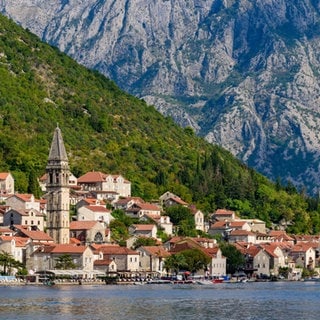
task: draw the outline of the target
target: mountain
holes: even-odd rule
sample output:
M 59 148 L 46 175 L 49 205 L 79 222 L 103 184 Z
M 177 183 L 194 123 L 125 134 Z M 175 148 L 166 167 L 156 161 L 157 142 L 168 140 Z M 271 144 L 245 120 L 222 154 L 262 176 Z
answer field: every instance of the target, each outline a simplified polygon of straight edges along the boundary
M 146 100 L 150 104 L 154 104 L 161 113 L 172 116 L 174 120 L 182 126 L 190 126 L 201 136 L 228 149 L 241 160 L 274 180 L 279 177 L 284 181 L 293 181 L 298 188 L 305 186 L 310 193 L 316 193 L 320 180 L 320 164 L 319 160 L 320 140 L 319 128 L 320 70 L 320 5 L 318 1 L 310 0 L 283 1 L 265 0 L 163 0 L 159 1 L 131 0 L 108 1 L 98 0 L 74 1 L 15 0 L 11 1 L 0 1 L 0 11 L 87 67 L 98 70 L 113 80 L 124 90 Z
M 120 173 L 132 182 L 132 194 L 148 200 L 158 199 L 161 194 L 167 191 L 173 192 L 189 203 L 193 203 L 207 214 L 218 208 L 227 208 L 236 211 L 242 217 L 259 218 L 265 221 L 269 227 L 280 222 L 294 233 L 320 233 L 320 210 L 318 200 L 297 192 L 292 184 L 282 185 L 279 181 L 275 184 L 238 160 L 229 152 L 198 137 L 191 128 L 182 128 L 141 100 L 122 91 L 110 80 L 96 71 L 90 71 L 56 49 L 40 41 L 38 37 L 20 27 L 0 14 L 0 172 L 9 171 L 14 175 L 16 189 L 20 192 L 33 192 L 36 179 L 44 173 L 54 130 L 58 124 L 62 132 L 71 170 L 74 175 L 78 177 L 86 172 L 93 170 L 116 174 Z

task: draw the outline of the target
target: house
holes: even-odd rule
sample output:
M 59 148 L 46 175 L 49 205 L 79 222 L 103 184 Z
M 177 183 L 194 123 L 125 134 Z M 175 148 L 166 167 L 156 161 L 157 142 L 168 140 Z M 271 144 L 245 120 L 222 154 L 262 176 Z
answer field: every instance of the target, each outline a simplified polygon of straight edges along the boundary
M 159 228 L 163 230 L 164 232 L 165 233 L 170 236 L 173 234 L 173 225 L 170 221 L 170 217 L 168 216 L 160 216 L 157 214 L 144 214 L 141 218 L 140 220 L 145 221 L 153 221 L 158 227 Z
M 85 206 L 100 206 L 106 208 L 106 202 L 104 200 L 96 199 L 98 198 L 89 197 L 86 197 L 82 198 L 77 202 L 75 207 L 77 211 L 80 207 Z
M 245 230 L 241 229 L 234 229 L 236 230 L 232 230 L 228 235 L 228 241 L 231 242 L 235 242 L 240 241 L 250 243 L 256 243 L 256 234 L 250 231 Z
M 110 222 L 110 221 L 114 219 L 111 214 L 111 211 L 104 206 L 98 205 L 88 205 L 86 206 L 81 206 L 77 211 L 77 220 L 80 221 L 98 221 L 104 223 L 109 226 Z
M 296 267 L 306 268 L 310 270 L 315 268 L 316 254 L 316 252 L 312 244 L 308 243 L 298 243 L 292 247 L 291 251 L 289 254 L 295 264 Z
M 93 171 L 94 172 L 89 172 L 78 178 L 77 184 L 82 188 L 80 189 L 85 191 L 114 192 L 118 195 L 117 197 L 131 197 L 131 183 L 122 176 L 120 175 L 116 175 L 106 174 L 101 172 L 97 172 Z
M 129 233 L 134 236 L 139 237 L 139 236 L 152 238 L 156 238 L 157 236 L 157 226 L 154 224 L 134 224 L 129 227 Z
M 163 207 L 166 208 L 173 206 L 178 205 L 186 207 L 188 206 L 188 203 L 184 201 L 179 197 L 177 196 L 173 196 L 163 201 Z
M 55 269 L 57 262 L 59 257 L 65 255 L 70 255 L 73 262 L 76 266 L 76 269 L 86 271 L 88 274 L 93 273 L 94 267 L 94 255 L 93 251 L 89 246 L 66 244 L 54 244 L 52 245 L 45 245 L 41 246 L 31 254 L 30 259 L 28 265 L 29 270 L 31 269 L 34 271 L 47 270 L 51 270 Z
M 249 225 L 252 232 L 265 233 L 266 233 L 266 225 L 264 221 L 257 219 L 240 219 L 240 220 L 245 222 Z
M 293 245 L 295 243 L 295 239 L 288 235 L 285 231 L 281 230 L 270 230 L 269 234 L 273 239 L 273 241 L 278 242 L 289 242 Z
M 9 207 L 4 205 L 0 205 L 0 225 L 3 225 L 3 217 L 6 211 L 7 211 L 11 208 Z
M 75 238 L 79 240 L 84 246 L 84 244 L 99 243 L 103 243 L 108 242 L 108 238 L 106 236 L 106 229 L 104 224 L 94 220 L 92 221 L 74 221 L 70 222 L 70 238 Z
M 165 271 L 163 267 L 164 265 L 165 259 L 169 257 L 170 253 L 162 246 L 142 246 L 137 249 L 137 253 L 138 251 L 140 255 L 140 262 L 139 266 L 140 268 L 140 272 L 143 272 L 147 274 L 156 274 L 160 276 L 164 275 Z
M 100 251 L 103 255 L 103 259 L 113 260 L 117 266 L 117 272 L 121 277 L 125 277 L 133 274 L 134 273 L 138 273 L 139 269 L 139 252 L 128 248 L 115 245 L 95 245 L 95 244 L 91 246 L 96 250 Z
M 223 237 L 227 237 L 232 231 L 236 230 L 240 230 L 251 231 L 251 227 L 249 225 L 246 221 L 238 220 L 240 221 L 233 221 L 225 220 L 227 221 L 222 220 L 218 220 L 209 227 L 208 233 L 211 235 L 221 234 Z
M 103 259 L 103 257 L 100 261 L 100 259 L 94 260 L 94 270 L 96 271 L 100 271 L 107 275 L 108 276 L 116 275 L 117 273 L 117 266 L 115 261 L 110 259 Z
M 0 172 L 0 197 L 5 197 L 5 198 L 9 195 L 10 195 L 14 194 L 15 190 L 14 189 L 14 179 L 11 173 L 9 172 Z
M 6 199 L 5 204 L 13 209 L 21 211 L 25 210 L 34 209 L 35 209 L 40 212 L 41 211 L 40 202 L 40 201 L 35 198 L 34 195 L 30 194 L 20 194 L 16 193 Z
M 21 210 L 11 209 L 9 210 L 4 213 L 3 218 L 3 226 L 22 225 L 27 227 L 30 229 L 44 231 L 44 214 L 41 213 L 37 210 L 32 208 L 30 209 Z
M 205 231 L 204 216 L 204 215 L 201 210 L 198 210 L 195 205 L 190 205 L 189 208 L 191 212 L 191 213 L 194 217 L 195 224 L 195 228 L 196 230 Z
M 225 209 L 218 209 L 213 213 L 212 218 L 215 221 L 227 221 L 225 220 L 231 221 L 236 219 L 237 217 L 234 211 L 229 210 Z
M 134 204 L 141 204 L 146 202 L 141 198 L 139 197 L 123 197 L 121 198 L 120 198 L 116 201 L 113 203 L 114 209 L 118 209 L 126 211 L 128 209 Z
M 210 276 L 222 276 L 226 275 L 226 265 L 227 267 L 226 257 L 223 256 L 222 253 L 221 249 L 216 245 L 216 246 L 203 249 L 203 251 L 209 255 L 211 259 L 211 261 L 207 268 L 207 273 L 206 271 L 205 275 Z
M 274 275 L 278 275 L 280 266 L 281 267 L 288 267 L 288 257 L 285 250 L 282 249 L 281 246 L 276 243 L 272 242 L 274 243 L 263 244 L 259 245 L 266 251 L 270 258 L 270 272 Z
M 156 215 L 160 217 L 161 213 L 161 211 L 159 207 L 157 205 L 149 203 L 134 203 L 131 207 L 126 210 L 125 211 L 126 215 L 133 218 L 140 218 L 144 215 Z
M 256 243 L 258 244 L 269 243 L 273 241 L 273 239 L 269 234 L 265 233 L 256 232 Z
M 26 246 L 29 240 L 28 238 L 16 236 L 0 235 L 0 252 L 5 252 L 9 254 L 16 260 L 22 263 L 26 263 Z
M 221 250 L 217 245 L 204 247 L 201 243 L 196 241 L 196 238 L 191 238 L 187 237 L 183 238 L 179 237 L 175 237 L 175 239 L 171 239 L 170 250 L 169 252 L 172 254 L 178 253 L 185 250 L 190 249 L 197 249 L 202 251 L 206 255 L 210 258 L 210 262 L 208 266 L 207 265 L 207 270 L 199 270 L 196 275 L 211 276 L 219 276 L 226 275 L 226 258 L 222 254 Z
M 258 246 L 252 245 L 251 245 L 246 249 L 245 253 L 246 269 L 245 269 L 247 274 L 253 274 L 258 276 L 265 275 L 270 275 L 270 256 L 266 251 L 265 249 Z M 270 252 L 272 255 L 274 254 Z
M 25 226 L 19 225 L 13 225 L 12 228 L 16 233 L 19 236 L 23 237 L 28 238 L 34 243 L 38 245 L 51 244 L 53 244 L 53 238 L 50 237 L 46 232 L 37 230 L 32 230 L 29 228 Z

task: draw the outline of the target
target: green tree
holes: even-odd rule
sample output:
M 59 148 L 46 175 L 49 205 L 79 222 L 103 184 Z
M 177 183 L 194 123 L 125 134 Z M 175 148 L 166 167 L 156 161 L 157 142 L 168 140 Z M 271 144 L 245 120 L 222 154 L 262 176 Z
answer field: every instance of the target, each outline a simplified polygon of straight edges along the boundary
M 116 219 L 121 222 L 127 227 L 129 227 L 131 225 L 137 220 L 130 217 L 125 214 L 124 210 L 118 209 L 117 209 L 112 212 L 112 216 Z
M 184 261 L 184 257 L 178 254 L 174 254 L 164 260 L 166 261 L 164 263 L 164 268 L 167 272 L 168 273 L 178 274 L 180 270 L 185 270 L 183 269 L 187 268 L 187 264 L 185 260 Z
M 221 244 L 220 242 L 220 248 L 222 253 L 227 259 L 227 272 L 228 274 L 232 274 L 234 273 L 241 268 L 243 268 L 245 264 L 245 259 L 241 252 L 233 245 L 226 242 L 222 242 Z
M 182 257 L 186 264 L 185 269 L 187 271 L 191 271 L 189 272 L 194 273 L 200 270 L 206 270 L 206 269 L 209 264 L 211 260 L 211 258 L 202 251 L 198 249 L 187 249 L 189 250 L 185 250 L 178 254 Z
M 192 214 L 190 209 L 186 207 L 180 205 L 176 205 L 170 207 L 166 209 L 166 213 L 170 218 L 173 224 L 177 227 L 178 233 L 179 235 L 184 236 L 196 236 L 197 234 L 196 230 L 195 229 L 195 224 L 194 217 Z
M 37 179 L 37 177 L 35 172 L 32 168 L 29 173 L 28 186 L 28 193 L 32 194 L 36 197 L 35 198 L 39 199 L 41 195 L 41 191 L 39 183 Z
M 22 263 L 14 259 L 12 255 L 4 251 L 3 250 L 0 254 L 0 266 L 2 266 L 2 274 L 7 275 L 7 274 L 11 274 L 12 269 L 14 268 L 19 270 L 20 269 L 24 267 Z
M 111 235 L 112 239 L 118 243 L 122 245 L 125 245 L 125 241 L 129 238 L 129 233 L 126 225 L 121 221 L 117 219 L 111 221 L 109 227 L 110 227 Z
M 76 267 L 75 263 L 74 263 L 72 258 L 71 255 L 67 254 L 65 254 L 60 256 L 56 259 L 56 263 L 55 268 L 58 269 L 75 269 Z
M 202 251 L 198 249 L 188 249 L 172 255 L 165 260 L 164 267 L 167 272 L 172 272 L 177 274 L 181 271 L 188 271 L 192 273 L 196 272 L 201 269 L 205 270 L 212 259 Z

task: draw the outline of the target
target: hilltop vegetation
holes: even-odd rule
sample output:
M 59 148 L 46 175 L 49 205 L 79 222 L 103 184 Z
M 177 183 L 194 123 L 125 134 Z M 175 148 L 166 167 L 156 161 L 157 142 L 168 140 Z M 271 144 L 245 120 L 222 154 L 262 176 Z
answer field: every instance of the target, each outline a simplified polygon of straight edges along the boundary
M 72 172 L 77 176 L 91 170 L 122 174 L 132 182 L 132 193 L 147 200 L 156 199 L 165 191 L 170 190 L 190 203 L 194 203 L 206 213 L 224 207 L 235 210 L 243 217 L 258 217 L 264 220 L 270 225 L 281 220 L 294 221 L 290 231 L 308 233 L 320 232 L 320 218 L 317 200 L 308 198 L 300 194 L 289 184 L 285 186 L 275 184 L 238 161 L 228 152 L 197 137 L 190 128 L 181 129 L 169 118 L 164 117 L 153 108 L 142 101 L 121 91 L 113 82 L 96 72 L 88 70 L 57 50 L 39 41 L 37 37 L 19 27 L 1 15 L 0 17 L 0 171 L 12 171 L 16 181 L 16 189 L 22 192 L 29 192 L 34 176 L 40 177 L 44 172 L 53 132 L 57 122 L 62 131 Z

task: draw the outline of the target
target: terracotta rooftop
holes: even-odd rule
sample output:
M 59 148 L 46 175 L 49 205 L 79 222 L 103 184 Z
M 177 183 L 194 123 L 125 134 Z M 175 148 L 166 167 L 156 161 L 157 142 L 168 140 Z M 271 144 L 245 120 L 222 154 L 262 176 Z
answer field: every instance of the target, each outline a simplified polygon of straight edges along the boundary
M 157 205 L 149 203 L 138 203 L 137 206 L 142 210 L 158 211 L 160 211 L 160 209 Z
M 18 247 L 25 247 L 28 241 L 28 239 L 26 238 L 14 236 L 2 236 L 4 235 L 0 236 L 0 239 L 5 242 L 9 242 L 13 240 L 15 240 L 15 246 Z
M 110 246 L 102 245 L 97 249 L 100 251 L 104 254 L 107 255 L 138 255 L 139 253 L 137 251 L 124 247 L 113 245 Z
M 226 215 L 230 216 L 231 215 L 235 215 L 235 212 L 230 210 L 224 209 L 218 209 L 215 211 L 215 215 Z
M 82 200 L 87 203 L 89 205 L 96 205 L 105 206 L 106 204 L 104 200 L 98 200 L 95 198 L 86 198 Z
M 135 202 L 136 203 L 144 203 L 144 200 L 142 198 L 138 197 L 124 197 L 126 198 L 121 198 L 115 203 L 120 205 L 122 204 L 124 205 L 130 202 L 131 201 Z
M 134 227 L 136 231 L 152 231 L 154 229 L 155 225 L 153 224 L 134 224 L 133 227 Z
M 70 223 L 70 230 L 88 230 L 93 228 L 98 222 L 96 221 L 73 221 L 71 222 Z
M 270 236 L 276 238 L 277 240 L 281 239 L 285 241 L 293 241 L 294 239 L 288 235 L 285 231 L 279 230 L 271 230 L 269 233 Z
M 16 197 L 25 202 L 30 202 L 32 197 L 34 196 L 31 194 L 21 194 L 17 193 L 11 196 L 12 197 Z
M 169 199 L 177 203 L 178 204 L 182 205 L 186 205 L 189 203 L 187 203 L 180 198 L 178 197 L 170 197 Z
M 78 253 L 81 254 L 85 251 L 87 247 L 85 246 L 69 244 L 56 244 L 51 252 L 54 253 L 67 253 L 74 254 Z
M 161 257 L 165 258 L 170 256 L 171 255 L 164 247 L 160 246 L 142 246 L 141 248 L 145 251 L 149 253 L 150 255 L 154 256 Z
M 91 171 L 93 172 L 88 172 L 77 179 L 78 183 L 91 183 L 102 182 L 106 181 L 106 178 L 111 176 L 114 180 L 121 176 L 119 175 L 115 175 L 107 174 L 97 171 Z M 129 182 L 125 179 L 124 178 L 124 183 L 128 183 Z
M 98 171 L 94 171 L 92 172 L 88 172 L 80 177 L 78 179 L 78 183 L 90 183 L 101 182 L 105 181 L 106 176 L 107 175 L 103 173 Z
M 104 259 L 102 260 L 95 260 L 94 262 L 94 266 L 109 266 L 113 260 L 109 259 Z
M 84 207 L 93 212 L 98 212 L 107 213 L 111 212 L 110 210 L 105 207 L 98 205 L 89 205 Z
M 9 175 L 9 173 L 7 172 L 0 172 L 0 180 L 5 180 Z
M 18 229 L 21 233 L 32 240 L 39 241 L 48 241 L 53 242 L 53 239 L 46 233 L 42 231 L 32 231 L 28 230 L 22 226 L 20 226 L 14 225 L 14 227 Z

